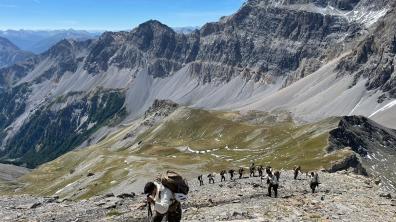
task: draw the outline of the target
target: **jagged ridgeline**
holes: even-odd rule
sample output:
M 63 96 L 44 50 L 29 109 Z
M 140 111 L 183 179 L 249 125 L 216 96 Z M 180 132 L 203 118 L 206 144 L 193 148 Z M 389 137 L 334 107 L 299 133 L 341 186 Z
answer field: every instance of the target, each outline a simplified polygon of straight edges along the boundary
M 54 160 L 25 177 L 31 192 L 49 185 L 42 182 L 53 182 L 47 193 L 55 192 L 76 197 L 86 197 L 105 190 L 112 186 L 138 183 L 137 177 L 167 168 L 175 168 L 188 173 L 191 169 L 214 170 L 230 166 L 245 165 L 253 161 L 271 164 L 279 168 L 289 168 L 299 163 L 307 169 L 328 168 L 332 171 L 352 166 L 369 173 L 378 172 L 377 162 L 392 163 L 394 152 L 394 131 L 387 128 L 396 128 L 395 76 L 395 1 L 343 0 L 299 0 L 291 1 L 249 0 L 235 13 L 187 34 L 178 33 L 158 21 L 147 21 L 129 32 L 106 32 L 97 39 L 84 41 L 63 40 L 47 51 L 24 62 L 0 69 L 0 129 L 1 141 L 0 161 L 33 167 Z M 86 177 L 87 170 L 95 171 L 94 176 Z M 349 130 L 363 125 L 363 131 Z M 83 189 L 74 194 L 74 185 Z M 372 142 L 367 141 L 363 136 L 371 136 Z M 391 178 L 395 175 L 390 171 L 387 178 Z M 169 105 L 162 100 L 175 101 Z M 347 118 L 342 116 L 360 116 Z

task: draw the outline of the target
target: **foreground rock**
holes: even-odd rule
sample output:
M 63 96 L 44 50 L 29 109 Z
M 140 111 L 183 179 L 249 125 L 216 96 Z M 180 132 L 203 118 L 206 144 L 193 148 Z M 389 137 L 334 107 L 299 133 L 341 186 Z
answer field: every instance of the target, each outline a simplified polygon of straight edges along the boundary
M 396 216 L 396 201 L 393 194 L 384 193 L 380 185 L 376 185 L 374 180 L 345 172 L 332 174 L 320 173 L 322 183 L 319 188 L 319 192 L 314 194 L 309 193 L 308 179 L 303 174 L 298 181 L 292 180 L 292 172 L 283 172 L 281 178 L 280 197 L 276 199 L 265 196 L 266 192 L 266 184 L 258 178 L 247 178 L 230 182 L 220 183 L 199 187 L 194 181 L 190 181 L 191 189 L 190 200 L 183 204 L 183 221 L 190 221 L 314 221 L 318 220 L 341 221 L 393 221 Z M 136 197 L 123 199 L 116 197 L 97 196 L 88 200 L 73 202 L 67 200 L 45 201 L 49 198 L 40 198 L 29 196 L 2 197 L 0 201 L 0 216 L 3 221 L 145 221 L 146 210 L 138 209 L 144 199 L 144 195 L 136 195 Z

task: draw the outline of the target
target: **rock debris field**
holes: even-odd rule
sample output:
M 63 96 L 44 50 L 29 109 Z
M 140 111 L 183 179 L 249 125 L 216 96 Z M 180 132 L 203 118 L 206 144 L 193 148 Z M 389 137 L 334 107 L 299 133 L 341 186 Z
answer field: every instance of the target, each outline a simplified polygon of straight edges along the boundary
M 183 204 L 183 221 L 357 221 L 361 222 L 366 221 L 396 221 L 396 201 L 394 192 L 384 191 L 379 180 L 352 174 L 347 171 L 333 174 L 325 173 L 320 173 L 321 184 L 317 193 L 311 195 L 309 187 L 309 180 L 305 175 L 300 175 L 299 180 L 293 180 L 291 171 L 283 171 L 281 175 L 279 193 L 279 198 L 267 197 L 267 184 L 258 177 L 239 179 L 219 183 L 220 178 L 217 174 L 216 183 L 210 185 L 205 180 L 205 185 L 200 187 L 196 179 L 192 178 L 190 182 L 190 199 Z M 144 195 L 125 194 L 116 196 L 110 193 L 103 195 L 97 196 L 87 200 L 73 201 L 56 197 L 10 196 L 1 196 L 0 201 L 0 221 L 108 221 L 146 221 L 147 209 L 138 209 L 145 199 Z

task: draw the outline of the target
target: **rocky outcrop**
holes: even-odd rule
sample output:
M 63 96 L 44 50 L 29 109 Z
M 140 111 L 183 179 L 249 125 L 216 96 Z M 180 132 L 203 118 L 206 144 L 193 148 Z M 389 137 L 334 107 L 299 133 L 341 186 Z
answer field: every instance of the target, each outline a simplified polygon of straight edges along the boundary
M 333 151 L 339 149 L 344 149 L 350 147 L 359 157 L 347 158 L 344 162 L 338 163 L 333 167 L 337 168 L 346 168 L 350 166 L 365 173 L 382 178 L 383 182 L 389 189 L 393 189 L 396 185 L 396 173 L 394 173 L 396 157 L 396 131 L 391 129 L 386 128 L 378 124 L 373 121 L 361 116 L 352 116 L 348 117 L 343 117 L 340 121 L 338 127 L 330 132 L 328 151 Z
M 363 167 L 361 162 L 359 158 L 356 154 L 352 154 L 344 159 L 336 162 L 332 164 L 332 166 L 328 169 L 327 170 L 328 172 L 333 173 L 344 170 L 348 170 L 351 168 L 353 169 L 354 173 L 361 175 L 368 176 L 368 174 L 365 168 Z
M 364 157 L 365 157 L 375 150 L 381 149 L 385 149 L 391 152 L 396 152 L 396 131 L 391 129 L 386 128 L 365 117 L 359 116 L 348 116 L 342 118 L 339 123 L 338 128 L 331 131 L 330 136 L 329 143 L 330 141 L 329 152 L 340 148 L 351 147 L 353 151 Z
M 179 105 L 169 100 L 155 100 L 152 106 L 145 112 L 145 116 L 155 113 L 155 115 L 158 115 L 167 116 L 179 107 Z

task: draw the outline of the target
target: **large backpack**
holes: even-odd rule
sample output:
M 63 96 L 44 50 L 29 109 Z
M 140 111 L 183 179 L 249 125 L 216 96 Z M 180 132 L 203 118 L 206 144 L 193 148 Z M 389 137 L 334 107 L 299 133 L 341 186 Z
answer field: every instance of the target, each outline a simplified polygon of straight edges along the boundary
M 187 195 L 189 191 L 189 187 L 187 182 L 182 176 L 177 173 L 173 171 L 167 171 L 167 172 L 160 176 L 159 180 L 163 185 L 169 189 L 175 194 L 179 193 L 182 194 Z

